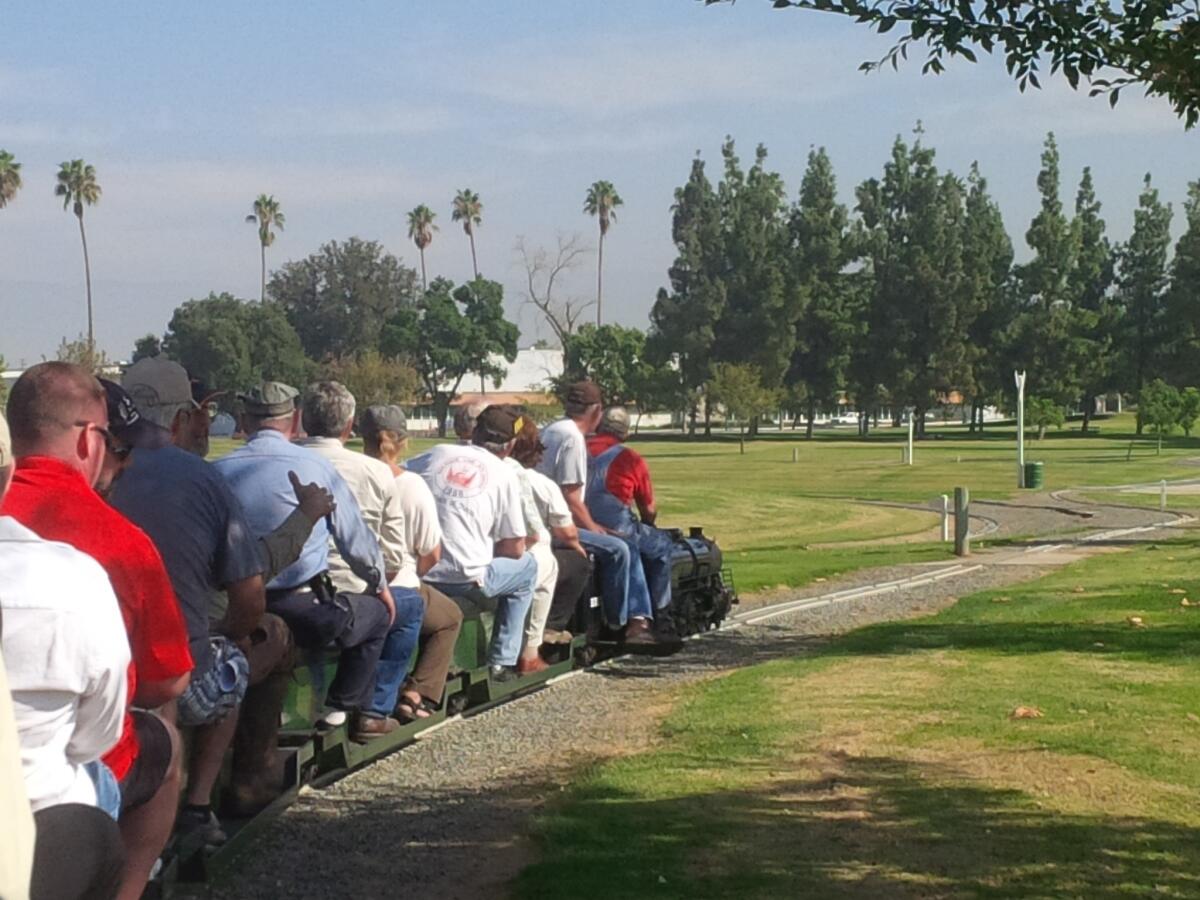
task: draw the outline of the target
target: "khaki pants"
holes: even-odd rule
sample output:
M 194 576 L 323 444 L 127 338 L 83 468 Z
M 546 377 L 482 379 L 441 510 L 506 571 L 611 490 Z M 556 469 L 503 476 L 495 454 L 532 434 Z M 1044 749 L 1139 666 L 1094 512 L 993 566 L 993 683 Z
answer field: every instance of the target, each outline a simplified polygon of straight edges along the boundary
M 536 651 L 542 643 L 547 620 L 550 612 L 558 575 L 558 564 L 549 541 L 539 540 L 528 550 L 537 562 L 537 579 L 535 584 L 530 617 L 526 630 L 525 651 Z
M 425 605 L 425 612 L 420 631 L 418 659 L 404 686 L 402 691 L 414 691 L 435 704 L 441 702 L 456 641 L 462 625 L 463 615 L 459 606 L 439 591 L 423 583 L 419 590 Z

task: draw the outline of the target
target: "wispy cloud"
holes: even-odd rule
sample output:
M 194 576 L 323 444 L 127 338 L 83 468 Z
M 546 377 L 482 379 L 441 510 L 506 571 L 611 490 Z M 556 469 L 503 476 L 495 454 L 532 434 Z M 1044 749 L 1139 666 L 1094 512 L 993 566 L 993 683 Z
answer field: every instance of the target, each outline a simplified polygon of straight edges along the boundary
M 446 106 L 414 104 L 405 105 L 381 104 L 370 106 L 323 108 L 298 107 L 270 115 L 263 121 L 262 132 L 269 136 L 306 136 L 332 138 L 401 135 L 426 135 L 446 130 L 460 124 L 460 117 Z

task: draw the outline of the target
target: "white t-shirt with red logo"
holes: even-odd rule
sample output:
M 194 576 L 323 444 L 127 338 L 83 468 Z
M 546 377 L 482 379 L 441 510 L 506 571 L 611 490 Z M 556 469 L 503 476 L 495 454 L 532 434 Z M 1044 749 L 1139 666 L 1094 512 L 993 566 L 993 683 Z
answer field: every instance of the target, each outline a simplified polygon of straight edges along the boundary
M 425 577 L 427 581 L 438 583 L 482 583 L 487 568 L 493 560 L 493 546 L 496 541 L 526 536 L 522 507 L 521 489 L 517 474 L 500 459 L 482 448 L 471 445 L 442 444 L 434 447 L 427 455 L 421 473 L 433 496 L 442 532 L 442 558 Z

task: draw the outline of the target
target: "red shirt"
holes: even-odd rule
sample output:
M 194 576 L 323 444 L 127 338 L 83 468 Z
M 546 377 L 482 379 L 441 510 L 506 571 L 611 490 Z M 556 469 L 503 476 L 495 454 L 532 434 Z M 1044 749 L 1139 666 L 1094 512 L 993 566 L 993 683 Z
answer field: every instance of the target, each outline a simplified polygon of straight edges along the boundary
M 628 506 L 636 503 L 640 506 L 653 504 L 654 497 L 650 473 L 643 457 L 635 451 L 627 447 L 610 463 L 606 479 L 606 489 L 621 502 Z M 587 437 L 587 449 L 590 456 L 597 457 L 620 442 L 614 436 L 607 434 L 595 434 Z
M 131 662 L 128 672 L 128 704 L 133 704 L 138 678 L 153 681 L 177 678 L 193 669 L 185 623 L 161 557 L 148 536 L 110 506 L 87 483 L 80 473 L 57 459 L 35 456 L 18 459 L 13 481 L 0 509 L 45 539 L 65 543 L 94 558 L 108 574 L 121 609 L 131 649 Z M 138 742 L 128 708 L 120 740 L 103 758 L 119 781 L 124 778 L 138 754 Z M 47 585 L 47 589 L 71 590 L 72 585 Z

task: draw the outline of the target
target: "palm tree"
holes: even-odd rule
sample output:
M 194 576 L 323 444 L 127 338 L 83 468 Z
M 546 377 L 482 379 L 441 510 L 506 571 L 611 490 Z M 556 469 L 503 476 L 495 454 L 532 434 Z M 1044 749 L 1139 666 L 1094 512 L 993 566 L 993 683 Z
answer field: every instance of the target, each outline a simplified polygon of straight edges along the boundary
M 266 267 L 265 256 L 266 248 L 273 244 L 276 234 L 272 231 L 272 227 L 283 232 L 286 219 L 273 195 L 260 194 L 253 204 L 253 212 L 246 216 L 246 222 L 256 223 L 258 228 L 261 256 L 261 273 L 260 302 L 265 302 Z
M 76 159 L 61 163 L 54 194 L 63 198 L 63 209 L 73 211 L 78 220 L 84 257 L 87 301 L 87 331 L 89 354 L 95 352 L 93 306 L 90 273 L 90 264 L 83 218 L 84 208 L 98 203 L 103 191 L 97 182 L 95 168 L 81 159 Z
M 428 206 L 421 204 L 408 213 L 408 235 L 418 248 L 420 255 L 423 289 L 427 291 L 428 287 L 424 252 L 426 247 L 431 244 L 434 232 L 438 230 L 437 226 L 433 224 L 436 215 Z
M 604 239 L 612 222 L 616 221 L 615 208 L 624 204 L 612 183 L 603 179 L 593 183 L 589 188 L 585 199 L 584 212 L 590 215 L 598 216 L 600 235 L 598 254 L 597 293 L 597 327 L 602 324 L 602 280 Z
M 0 209 L 4 207 L 15 198 L 17 192 L 22 186 L 20 171 L 21 166 L 8 151 L 0 150 Z
M 483 208 L 478 194 L 468 189 L 462 189 L 456 195 L 453 202 L 452 221 L 457 222 L 461 221 L 463 229 L 469 238 L 475 279 L 479 277 L 474 240 L 474 229 L 481 224 L 481 216 Z

